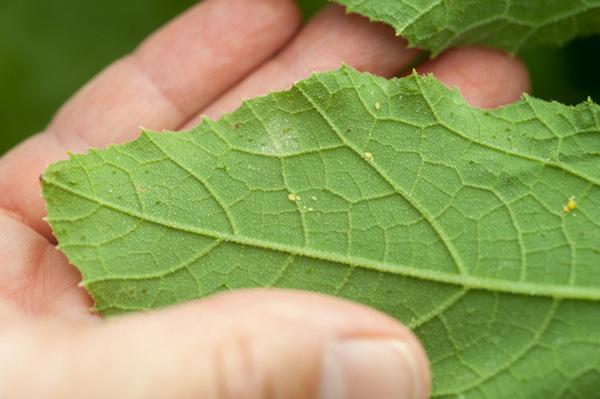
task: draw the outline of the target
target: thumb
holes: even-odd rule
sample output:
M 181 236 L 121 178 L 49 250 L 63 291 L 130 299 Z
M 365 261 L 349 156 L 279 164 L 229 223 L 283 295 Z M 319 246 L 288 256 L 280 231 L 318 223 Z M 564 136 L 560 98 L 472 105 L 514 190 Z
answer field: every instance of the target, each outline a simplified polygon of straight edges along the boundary
M 160 312 L 130 316 L 103 323 L 80 333 L 71 343 L 72 359 L 66 373 L 53 381 L 39 397 L 134 398 L 304 398 L 381 398 L 427 398 L 429 390 L 429 372 L 425 354 L 417 340 L 407 329 L 388 317 L 362 306 L 318 295 L 285 291 L 242 291 L 223 295 Z M 56 364 L 56 354 L 50 358 Z

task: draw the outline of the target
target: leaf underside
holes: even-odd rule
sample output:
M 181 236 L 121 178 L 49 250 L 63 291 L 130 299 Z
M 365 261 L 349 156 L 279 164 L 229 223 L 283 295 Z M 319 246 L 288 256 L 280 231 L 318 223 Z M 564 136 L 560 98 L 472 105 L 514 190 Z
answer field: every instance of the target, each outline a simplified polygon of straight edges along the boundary
M 434 371 L 434 397 L 505 398 L 597 397 L 600 367 L 600 108 L 590 102 L 572 107 L 529 98 L 497 110 L 486 111 L 469 107 L 457 91 L 450 91 L 432 77 L 413 76 L 389 81 L 343 67 L 339 71 L 315 75 L 284 92 L 248 101 L 240 109 L 217 122 L 206 120 L 192 131 L 175 134 L 146 132 L 135 142 L 79 155 L 50 167 L 43 177 L 50 222 L 68 259 L 79 268 L 100 312 L 107 315 L 156 308 L 236 288 L 277 287 L 311 290 L 355 300 L 386 312 L 410 326 L 425 344 Z
M 367 0 L 331 0 L 346 6 L 349 12 L 361 14 L 375 21 L 384 22 L 394 27 L 397 33 L 408 40 L 411 45 L 429 50 L 436 54 L 449 47 L 479 44 L 507 50 L 513 54 L 525 48 L 541 46 L 555 46 L 562 45 L 576 37 L 600 33 L 600 0 Z

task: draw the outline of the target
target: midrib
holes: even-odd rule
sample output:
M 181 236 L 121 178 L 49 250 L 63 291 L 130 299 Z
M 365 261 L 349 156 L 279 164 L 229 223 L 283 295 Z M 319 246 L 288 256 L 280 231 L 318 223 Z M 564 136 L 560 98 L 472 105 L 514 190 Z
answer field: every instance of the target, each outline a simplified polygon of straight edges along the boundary
M 46 184 L 52 185 L 66 192 L 122 214 L 171 229 L 213 238 L 232 243 L 306 257 L 318 260 L 342 264 L 352 267 L 419 279 L 425 281 L 458 286 L 471 290 L 483 290 L 492 292 L 563 299 L 595 301 L 600 301 L 600 289 L 593 288 L 553 285 L 542 285 L 530 282 L 514 281 L 507 281 L 467 275 L 452 274 L 397 265 L 392 266 L 365 258 L 353 257 L 306 248 L 299 248 L 294 246 L 226 233 L 204 229 L 196 226 L 170 222 L 159 217 L 148 215 L 96 198 L 56 181 L 50 181 L 45 175 L 44 180 Z

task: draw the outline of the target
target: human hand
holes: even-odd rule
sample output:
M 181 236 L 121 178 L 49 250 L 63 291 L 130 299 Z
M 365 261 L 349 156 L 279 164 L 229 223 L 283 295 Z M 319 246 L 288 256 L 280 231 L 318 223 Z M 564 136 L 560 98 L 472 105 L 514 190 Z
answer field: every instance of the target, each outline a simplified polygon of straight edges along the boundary
M 43 218 L 45 213 L 37 179 L 48 164 L 64 158 L 67 150 L 79 152 L 133 139 L 141 126 L 155 130 L 192 127 L 201 113 L 214 118 L 237 107 L 243 99 L 286 88 L 313 72 L 338 68 L 341 61 L 359 69 L 391 78 L 414 59 L 419 52 L 410 49 L 388 28 L 355 16 L 347 16 L 341 8 L 332 5 L 303 27 L 292 0 L 206 0 L 151 37 L 133 53 L 109 67 L 65 105 L 45 130 L 0 159 L 0 299 L 6 303 L 0 307 L 0 397 L 25 398 L 117 397 L 122 398 L 202 397 L 229 398 L 297 397 L 348 398 L 427 397 L 430 376 L 425 355 L 415 336 L 394 320 L 362 306 L 314 294 L 269 290 L 241 291 L 187 304 L 168 310 L 103 321 L 89 311 L 92 300 L 78 285 L 82 277 L 55 248 L 55 240 Z M 515 100 L 528 86 L 528 77 L 519 61 L 498 52 L 475 47 L 450 51 L 416 68 L 421 72 L 431 72 L 448 85 L 459 87 L 473 105 L 492 107 Z

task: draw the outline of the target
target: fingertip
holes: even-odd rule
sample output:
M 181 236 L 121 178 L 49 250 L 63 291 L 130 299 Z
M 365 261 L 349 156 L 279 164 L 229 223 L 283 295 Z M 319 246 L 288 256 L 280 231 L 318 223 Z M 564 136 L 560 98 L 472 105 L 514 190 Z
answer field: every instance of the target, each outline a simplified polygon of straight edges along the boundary
M 109 362 L 111 378 L 118 383 L 122 370 L 136 370 L 127 377 L 138 381 L 137 392 L 127 391 L 130 397 L 142 397 L 150 389 L 168 396 L 248 397 L 327 398 L 346 393 L 354 393 L 349 398 L 360 398 L 359 393 L 375 394 L 367 397 L 397 397 L 428 398 L 430 374 L 426 355 L 416 337 L 397 321 L 375 310 L 346 301 L 321 295 L 287 290 L 244 290 L 226 293 L 161 311 L 122 318 L 109 325 L 100 336 L 96 335 L 92 341 L 117 342 L 112 354 L 119 353 L 118 363 L 103 350 L 101 354 L 92 356 L 96 363 Z
M 227 3 L 227 7 L 233 8 L 238 7 L 243 7 L 247 9 L 245 16 L 250 19 L 257 19 L 261 21 L 261 25 L 259 28 L 260 33 L 276 33 L 280 37 L 281 45 L 291 38 L 294 33 L 298 30 L 302 23 L 302 12 L 295 0 L 255 0 L 251 2 L 247 0 L 211 0 Z
M 276 14 L 276 18 L 281 25 L 292 31 L 296 31 L 301 26 L 303 19 L 302 11 L 295 0 L 266 0 Z
M 269 340 L 273 345 L 273 357 L 288 356 L 286 360 L 276 359 L 271 370 L 278 370 L 275 376 L 268 377 L 272 386 L 280 386 L 278 393 L 290 386 L 296 388 L 285 392 L 285 397 L 317 397 L 321 399 L 345 397 L 351 398 L 384 397 L 428 398 L 431 385 L 431 374 L 427 355 L 422 345 L 412 331 L 388 315 L 363 305 L 341 299 L 310 292 L 276 289 L 254 289 L 232 291 L 219 294 L 202 301 L 172 309 L 174 317 L 203 313 L 203 317 L 211 317 L 206 312 L 233 318 L 238 312 L 249 319 L 252 331 L 258 325 L 260 331 L 248 334 L 244 333 L 246 338 L 254 336 L 270 336 Z M 285 346 L 293 345 L 298 350 L 288 351 L 282 347 L 276 349 L 278 339 L 272 336 L 275 332 L 283 340 L 278 341 Z M 247 325 L 239 330 L 248 331 Z M 285 388 L 280 388 L 283 380 Z M 313 387 L 305 392 L 305 387 Z
M 448 50 L 437 58 L 428 61 L 416 69 L 420 73 L 431 73 L 449 87 L 458 87 L 465 98 L 471 105 L 484 108 L 493 108 L 513 102 L 519 99 L 523 93 L 530 91 L 530 80 L 528 72 L 523 62 L 517 57 L 502 51 L 480 47 L 467 47 Z
M 221 94 L 237 81 L 269 59 L 283 47 L 297 31 L 301 23 L 301 13 L 296 3 L 292 0 L 209 0 L 198 4 L 172 21 L 145 40 L 134 53 L 134 59 L 143 73 L 157 88 L 160 93 L 169 99 L 186 119 Z

